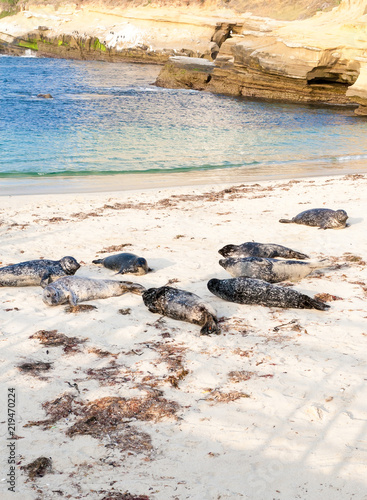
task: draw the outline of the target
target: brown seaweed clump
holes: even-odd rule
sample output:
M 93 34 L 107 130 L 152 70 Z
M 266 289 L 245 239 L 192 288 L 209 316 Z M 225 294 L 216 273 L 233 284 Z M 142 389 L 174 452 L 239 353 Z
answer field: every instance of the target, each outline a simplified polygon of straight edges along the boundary
M 26 373 L 40 378 L 44 378 L 46 377 L 41 377 L 41 373 L 45 372 L 51 369 L 52 365 L 52 363 L 48 362 L 34 361 L 36 362 L 26 362 L 19 365 L 18 364 L 18 368 L 21 372 Z
M 40 341 L 40 343 L 46 347 L 58 347 L 62 345 L 64 352 L 79 351 L 78 345 L 85 343 L 87 339 L 81 339 L 77 337 L 69 337 L 61 333 L 58 333 L 57 330 L 45 331 L 47 330 L 40 330 L 35 333 L 28 338 L 32 339 L 36 339 Z
M 101 385 L 113 386 L 114 385 L 120 385 L 131 380 L 131 377 L 127 376 L 128 375 L 132 376 L 132 372 L 127 371 L 125 365 L 117 364 L 114 360 L 109 363 L 109 365 L 101 368 L 91 368 L 85 371 L 89 379 L 97 380 Z M 101 350 L 102 354 L 98 353 L 98 349 L 96 354 L 102 357 L 109 355 L 113 356 L 111 353 L 105 354 Z
M 52 459 L 45 457 L 40 457 L 25 466 L 21 466 L 21 469 L 25 471 L 30 479 L 33 480 L 38 477 L 42 477 L 48 473 L 52 473 Z
M 145 421 L 149 421 L 158 422 L 167 418 L 172 418 L 177 419 L 176 413 L 179 408 L 179 404 L 173 401 L 169 401 L 162 397 L 149 394 L 145 397 L 141 398 L 138 397 L 129 399 L 118 397 L 106 397 L 91 402 L 84 406 L 81 418 L 71 427 L 67 430 L 66 434 L 71 437 L 79 434 L 88 435 L 97 438 L 115 431 L 118 426 L 134 419 Z
M 102 493 L 106 493 L 106 495 L 100 500 L 149 500 L 149 497 L 145 495 L 136 495 L 130 494 L 128 491 L 123 493 L 119 492 L 99 492 Z
M 327 293 L 318 293 L 313 297 L 322 301 L 327 302 L 339 300 L 343 300 L 343 298 Z
M 230 402 L 235 401 L 241 398 L 248 398 L 252 397 L 249 394 L 238 391 L 222 392 L 219 390 L 214 390 L 210 392 L 206 398 L 206 401 L 208 401 L 216 403 L 226 403 Z
M 36 421 L 32 421 L 24 425 L 24 427 L 39 426 L 43 426 L 44 429 L 48 429 L 57 422 L 62 419 L 67 418 L 70 414 L 74 412 L 73 408 L 73 404 L 75 397 L 69 394 L 65 393 L 59 397 L 54 400 L 43 403 L 42 406 L 46 413 L 49 418 L 45 420 Z
M 244 381 L 246 381 L 253 377 L 255 374 L 254 372 L 244 371 L 232 371 L 228 373 L 229 380 L 232 382 L 237 383 Z
M 66 313 L 74 313 L 74 314 L 82 312 L 88 312 L 94 310 L 98 309 L 97 308 L 96 306 L 87 304 L 80 304 L 73 306 L 71 305 L 67 305 L 64 310 L 65 310 Z

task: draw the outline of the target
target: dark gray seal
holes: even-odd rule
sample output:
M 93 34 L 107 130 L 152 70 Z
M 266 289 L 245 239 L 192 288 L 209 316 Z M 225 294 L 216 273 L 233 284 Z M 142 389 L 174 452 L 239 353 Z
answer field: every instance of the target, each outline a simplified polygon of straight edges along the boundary
M 275 258 L 277 257 L 289 259 L 305 259 L 310 258 L 305 254 L 301 253 L 281 245 L 269 243 L 247 242 L 240 245 L 236 245 L 230 244 L 225 246 L 219 250 L 219 254 L 225 257 L 232 257 L 241 258 L 254 256 L 253 257 Z
M 339 229 L 343 228 L 347 226 L 346 222 L 348 218 L 347 212 L 341 209 L 335 211 L 330 209 L 322 208 L 312 209 L 304 211 L 300 213 L 291 219 L 280 219 L 279 222 L 284 223 L 293 223 L 300 224 L 317 227 L 321 229 Z
M 51 306 L 67 303 L 75 307 L 79 302 L 97 299 L 100 299 L 123 295 L 128 292 L 140 295 L 146 288 L 138 284 L 130 282 L 113 280 L 94 279 L 72 276 L 61 278 L 46 286 L 43 291 L 43 301 L 47 304 Z
M 167 286 L 163 286 L 159 288 L 151 288 L 145 291 L 142 296 L 144 303 L 151 312 L 160 314 L 170 318 L 196 324 L 202 327 L 199 333 L 206 335 L 214 333 L 219 334 L 220 332 L 217 322 L 216 313 L 212 306 L 195 294 L 182 290 Z
M 63 276 L 72 275 L 81 267 L 74 257 L 66 256 L 57 261 L 49 260 L 32 260 L 0 268 L 0 286 L 15 286 L 19 287 L 24 286 L 45 286 L 55 280 Z
M 210 292 L 224 300 L 241 304 L 258 305 L 262 305 L 270 307 L 297 308 L 310 309 L 327 310 L 330 306 L 319 300 L 312 298 L 293 289 L 277 286 L 261 280 L 249 278 L 241 277 L 223 280 L 212 279 L 208 282 L 207 286 Z
M 220 259 L 219 264 L 234 277 L 246 277 L 264 280 L 271 283 L 275 283 L 283 281 L 296 281 L 300 280 L 308 275 L 316 269 L 327 267 L 328 263 L 316 262 L 311 262 L 292 260 L 285 260 L 254 257 L 247 257 L 245 258 L 234 258 Z
M 150 270 L 147 263 L 146 259 L 143 258 L 131 253 L 121 253 L 113 255 L 100 259 L 98 259 L 91 261 L 95 264 L 101 264 L 105 267 L 112 270 L 117 271 L 117 274 L 130 274 L 141 275 L 145 274 Z

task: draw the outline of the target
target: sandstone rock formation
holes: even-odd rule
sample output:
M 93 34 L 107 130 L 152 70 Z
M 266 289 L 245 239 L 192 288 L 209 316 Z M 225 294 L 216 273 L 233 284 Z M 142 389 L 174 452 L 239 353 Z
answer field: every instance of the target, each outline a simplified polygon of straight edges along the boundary
M 189 0 L 184 4 L 163 0 L 144 5 L 140 0 L 132 2 L 121 0 L 119 4 L 60 4 L 56 11 L 52 4 L 42 5 L 25 4 L 25 10 L 0 20 L 0 52 L 15 54 L 25 50 L 33 50 L 44 56 L 111 61 L 133 61 L 166 64 L 157 81 L 157 85 L 173 87 L 185 87 L 242 96 L 310 103 L 355 106 L 357 114 L 367 115 L 367 0 L 342 0 L 336 8 L 337 1 L 323 2 L 326 10 L 301 20 L 282 20 L 280 13 L 298 12 L 298 17 L 305 17 L 308 6 L 313 13 L 321 2 L 300 0 L 274 0 L 271 5 L 263 0 L 230 0 L 226 2 Z M 273 12 L 278 20 L 253 15 L 247 8 L 254 8 L 257 13 Z
M 339 105 L 355 105 L 357 114 L 367 116 L 367 0 L 344 0 L 339 7 L 328 13 L 323 13 L 305 21 L 281 22 L 267 19 L 251 17 L 240 20 L 232 27 L 230 36 L 223 41 L 215 61 L 215 68 L 208 68 L 206 90 L 233 95 L 298 102 Z M 202 88 L 202 84 L 196 86 L 194 74 L 190 85 L 190 72 L 195 73 L 176 58 L 171 58 L 159 76 L 156 84 L 164 86 L 187 86 L 195 88 Z

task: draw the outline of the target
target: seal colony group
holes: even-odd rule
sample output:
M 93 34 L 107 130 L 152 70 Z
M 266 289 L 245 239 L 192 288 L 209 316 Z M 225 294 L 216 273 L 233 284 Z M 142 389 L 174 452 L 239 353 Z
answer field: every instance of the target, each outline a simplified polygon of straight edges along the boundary
M 126 281 L 86 278 L 74 276 L 80 265 L 74 257 L 66 256 L 58 261 L 50 260 L 32 260 L 0 268 L 0 287 L 39 286 L 43 288 L 43 301 L 48 305 L 53 306 L 68 303 L 74 306 L 83 301 L 119 296 L 129 292 L 142 296 L 143 302 L 149 311 L 172 318 L 201 326 L 200 333 L 204 335 L 220 333 L 216 311 L 210 304 L 193 293 L 168 286 L 147 289 L 140 284 Z M 308 259 L 308 255 L 283 246 L 271 243 L 246 242 L 240 245 L 227 244 L 217 252 L 224 257 L 218 263 L 235 278 L 222 280 L 213 278 L 208 281 L 207 288 L 214 295 L 224 300 L 241 304 L 254 304 L 272 307 L 314 309 L 326 311 L 330 306 L 321 301 L 292 289 L 272 284 L 286 280 L 297 281 L 308 275 L 315 270 L 327 267 L 327 262 L 308 262 L 301 259 Z M 281 219 L 280 222 L 292 222 L 325 228 L 346 228 L 347 213 L 343 210 L 313 209 L 302 212 L 291 220 Z M 120 253 L 100 259 L 92 260 L 92 264 L 99 264 L 120 274 L 128 274 L 143 275 L 151 271 L 145 258 L 129 253 Z

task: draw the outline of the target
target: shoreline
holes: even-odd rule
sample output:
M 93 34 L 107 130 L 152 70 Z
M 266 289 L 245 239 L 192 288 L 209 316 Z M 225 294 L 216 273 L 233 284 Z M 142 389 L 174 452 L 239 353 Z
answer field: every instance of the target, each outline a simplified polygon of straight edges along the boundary
M 267 173 L 268 167 L 258 167 L 244 169 L 238 168 L 221 168 L 203 171 L 199 170 L 194 170 L 187 172 L 158 172 L 151 174 L 137 173 L 139 174 L 129 173 L 107 175 L 56 177 L 49 176 L 12 178 L 0 178 L 0 197 L 7 196 L 78 193 L 96 193 L 125 191 L 148 190 L 163 188 L 196 187 L 207 185 L 234 184 L 238 183 L 315 178 L 353 174 L 362 174 L 367 173 L 367 160 L 363 158 L 358 160 L 335 162 L 331 165 L 327 164 L 320 168 L 310 167 L 306 162 L 295 165 L 278 173 Z

